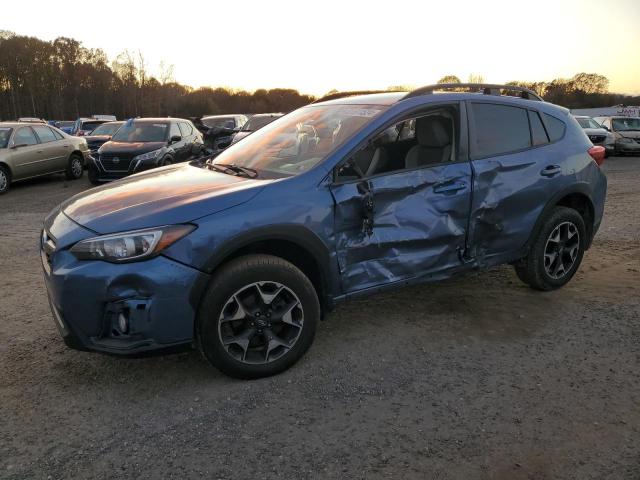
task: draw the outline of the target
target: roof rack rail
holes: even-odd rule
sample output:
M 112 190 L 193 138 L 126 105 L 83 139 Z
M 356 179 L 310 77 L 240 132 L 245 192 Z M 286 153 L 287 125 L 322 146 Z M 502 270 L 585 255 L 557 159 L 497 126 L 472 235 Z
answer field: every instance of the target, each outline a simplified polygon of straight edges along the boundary
M 479 83 L 445 83 L 429 85 L 419 88 L 408 93 L 403 99 L 405 99 L 427 94 L 431 94 L 439 90 L 467 89 L 471 91 L 480 92 L 487 95 L 501 95 L 501 91 L 519 92 L 521 98 L 531 100 L 544 101 L 540 96 L 533 91 L 524 87 L 512 85 L 489 84 Z
M 326 95 L 312 102 L 313 103 L 317 103 L 332 100 L 353 96 L 373 94 L 386 93 L 392 93 L 392 91 L 386 90 L 364 90 L 360 91 L 352 91 L 338 92 Z

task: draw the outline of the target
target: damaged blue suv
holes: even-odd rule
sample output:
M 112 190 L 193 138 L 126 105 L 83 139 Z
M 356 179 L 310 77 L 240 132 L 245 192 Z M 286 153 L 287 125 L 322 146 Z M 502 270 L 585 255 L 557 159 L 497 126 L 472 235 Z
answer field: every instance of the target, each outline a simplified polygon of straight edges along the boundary
M 603 147 L 594 147 L 566 109 L 544 102 L 532 91 L 513 86 L 458 84 L 425 87 L 412 92 L 336 95 L 292 112 L 232 146 L 214 158 L 155 169 L 76 195 L 48 214 L 42 234 L 41 251 L 45 281 L 55 321 L 64 340 L 72 348 L 129 356 L 196 345 L 210 362 L 231 377 L 254 378 L 279 373 L 297 361 L 311 345 L 318 321 L 340 301 L 393 287 L 446 278 L 468 270 L 510 262 L 522 281 L 539 291 L 560 288 L 573 277 L 601 222 L 607 182 L 599 167 L 604 157 Z

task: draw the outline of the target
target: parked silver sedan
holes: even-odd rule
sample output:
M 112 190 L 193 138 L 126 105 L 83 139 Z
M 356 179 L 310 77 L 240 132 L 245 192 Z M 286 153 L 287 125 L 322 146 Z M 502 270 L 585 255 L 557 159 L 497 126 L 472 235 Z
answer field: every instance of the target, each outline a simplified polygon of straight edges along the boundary
M 45 124 L 28 124 L 17 122 L 0 122 L 0 194 L 8 190 L 12 182 L 49 174 L 61 172 L 66 173 L 67 179 L 79 179 L 83 174 L 83 166 L 86 158 L 90 153 L 85 139 L 68 135 L 58 129 Z

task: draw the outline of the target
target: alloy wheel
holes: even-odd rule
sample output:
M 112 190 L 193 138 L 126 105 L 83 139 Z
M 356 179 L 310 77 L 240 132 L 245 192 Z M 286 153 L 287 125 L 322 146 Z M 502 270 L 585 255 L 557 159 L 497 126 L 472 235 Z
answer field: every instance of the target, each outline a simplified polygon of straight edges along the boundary
M 73 158 L 71 166 L 72 173 L 74 177 L 78 178 L 81 176 L 83 171 L 83 167 L 82 163 L 80 159 L 76 157 Z
M 580 245 L 580 237 L 578 229 L 572 222 L 562 222 L 554 228 L 547 240 L 544 253 L 544 267 L 547 274 L 554 279 L 559 279 L 566 275 L 572 268 L 578 256 Z
M 219 339 L 229 355 L 238 361 L 248 364 L 265 364 L 273 362 L 289 351 L 296 343 L 303 328 L 304 316 L 302 305 L 297 295 L 285 285 L 270 281 L 263 281 L 247 285 L 238 290 L 226 301 L 218 320 L 218 331 Z
M 0 169 L 0 192 L 1 192 L 5 191 L 8 187 L 8 178 L 4 170 Z

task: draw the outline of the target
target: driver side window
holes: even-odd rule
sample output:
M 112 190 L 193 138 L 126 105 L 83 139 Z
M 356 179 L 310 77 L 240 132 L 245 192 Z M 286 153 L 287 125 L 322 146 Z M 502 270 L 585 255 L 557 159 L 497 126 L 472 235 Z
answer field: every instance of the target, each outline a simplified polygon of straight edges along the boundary
M 390 125 L 370 140 L 337 169 L 336 181 L 348 181 L 382 174 L 427 167 L 453 161 L 457 158 L 456 143 L 458 132 L 458 111 L 456 106 L 447 106 L 426 112 Z

